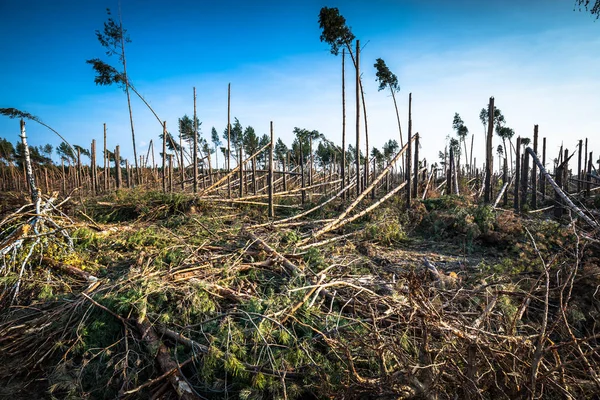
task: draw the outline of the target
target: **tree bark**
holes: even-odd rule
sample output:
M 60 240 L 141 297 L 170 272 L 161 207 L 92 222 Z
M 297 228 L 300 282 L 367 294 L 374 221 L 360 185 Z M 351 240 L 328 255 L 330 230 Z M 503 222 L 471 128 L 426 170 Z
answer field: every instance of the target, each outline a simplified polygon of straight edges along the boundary
M 230 91 L 231 85 L 229 82 L 228 87 L 228 100 L 227 123 L 227 172 L 230 173 L 231 171 L 231 151 L 230 146 L 231 134 L 230 113 L 231 109 L 230 102 Z M 229 177 L 227 181 L 228 183 L 228 197 L 230 198 L 232 197 L 231 186 L 231 182 Z
M 517 139 L 516 154 L 516 158 L 515 162 L 516 162 L 514 175 L 515 177 L 514 195 L 514 199 L 513 204 L 515 212 L 520 212 L 521 208 L 519 193 L 519 187 L 521 167 L 520 163 L 521 159 L 520 152 L 521 144 L 521 140 L 520 135 Z
M 343 49 L 342 54 L 342 158 L 341 168 L 342 190 L 346 185 L 346 171 L 347 167 L 346 162 L 346 114 L 345 89 L 345 49 Z M 343 199 L 346 199 L 347 195 L 344 191 Z M 284 187 L 285 185 L 285 179 L 284 181 Z M 285 177 L 285 170 L 284 175 Z
M 198 191 L 198 130 L 197 121 L 196 98 L 196 89 L 194 86 L 193 91 L 193 107 L 194 111 L 193 120 L 194 131 L 193 150 L 193 192 L 196 194 Z M 210 156 L 209 158 L 209 165 L 210 167 Z M 212 172 L 211 174 L 211 181 L 212 179 Z M 212 169 L 209 167 L 209 171 Z
M 166 121 L 163 121 L 163 136 L 162 157 L 162 180 L 163 192 L 166 193 L 167 191 L 167 178 L 166 173 L 167 175 L 166 166 L 167 162 L 166 143 L 167 130 L 166 125 Z
M 493 129 L 494 121 L 493 123 L 494 113 L 494 97 L 490 97 L 489 103 L 488 114 L 488 128 L 486 144 L 486 168 L 485 173 L 484 196 L 484 202 L 488 205 L 491 201 L 491 179 L 493 171 L 492 158 L 492 149 Z
M 578 215 L 587 223 L 592 227 L 596 229 L 599 228 L 598 224 L 586 215 L 577 207 L 573 203 L 569 198 L 560 188 L 557 184 L 548 173 L 535 154 L 532 149 L 528 147 L 525 151 L 530 154 L 533 160 L 538 166 L 540 168 L 540 172 L 545 176 L 547 180 L 553 188 L 558 196 Z
M 273 120 L 270 123 L 270 136 L 271 144 L 269 148 L 269 194 L 268 198 L 269 200 L 269 217 L 273 219 L 275 215 L 274 210 L 274 169 L 273 171 L 274 163 L 273 157 L 274 149 L 274 139 L 273 124 Z
M 406 161 L 406 169 L 405 173 L 406 179 L 406 206 L 407 210 L 410 206 L 411 200 L 411 178 L 412 170 L 411 172 L 412 154 L 412 142 L 411 138 L 412 134 L 412 119 L 411 115 L 412 111 L 412 93 L 409 93 L 409 100 L 408 123 L 407 150 Z
M 538 183 L 537 175 L 537 165 L 534 163 L 532 163 L 531 188 L 532 186 L 531 209 L 533 210 L 537 209 L 537 181 Z M 533 151 L 537 156 L 538 150 L 538 125 L 534 125 L 534 130 Z
M 39 195 L 38 190 L 36 186 L 35 179 L 33 174 L 33 170 L 31 162 L 30 154 L 26 136 L 25 123 L 24 119 L 21 119 L 20 122 L 21 138 L 21 142 L 23 146 L 24 162 L 27 180 L 29 184 L 30 192 L 33 205 L 38 205 Z
M 357 196 L 360 196 L 361 192 L 360 175 L 360 42 L 358 39 L 356 42 L 356 58 L 355 62 L 356 78 L 356 138 L 355 161 L 356 166 L 357 186 Z

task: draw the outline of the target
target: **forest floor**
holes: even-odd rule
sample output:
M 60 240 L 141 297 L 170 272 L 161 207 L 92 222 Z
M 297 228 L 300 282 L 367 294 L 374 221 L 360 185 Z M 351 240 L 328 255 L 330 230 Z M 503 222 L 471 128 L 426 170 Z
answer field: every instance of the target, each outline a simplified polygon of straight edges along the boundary
M 0 233 L 0 398 L 87 398 L 91 399 L 136 398 L 284 399 L 345 398 L 431 399 L 472 398 L 595 398 L 600 391 L 600 356 L 596 321 L 600 318 L 600 250 L 598 234 L 572 221 L 555 222 L 542 214 L 525 215 L 481 205 L 465 197 L 452 196 L 416 201 L 407 212 L 399 199 L 394 199 L 355 221 L 313 240 L 314 233 L 341 214 L 348 203 L 337 201 L 303 218 L 280 224 L 270 224 L 262 206 L 234 205 L 186 195 L 130 190 L 91 199 L 74 199 L 55 208 L 49 206 L 42 222 L 32 231 L 22 228 L 36 218 L 30 207 L 18 211 L 13 205 L 18 196 L 3 194 Z M 297 213 L 294 207 L 277 209 L 279 220 Z

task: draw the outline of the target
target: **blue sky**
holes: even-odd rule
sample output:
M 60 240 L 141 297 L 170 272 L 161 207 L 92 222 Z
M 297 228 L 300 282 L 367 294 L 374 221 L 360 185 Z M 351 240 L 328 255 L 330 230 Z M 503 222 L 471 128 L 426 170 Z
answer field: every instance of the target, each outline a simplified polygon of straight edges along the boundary
M 413 129 L 423 137 L 422 156 L 436 162 L 438 150 L 443 150 L 456 111 L 475 135 L 475 155 L 482 163 L 483 128 L 477 116 L 492 95 L 517 135 L 532 137 L 533 125 L 539 123 L 541 135 L 548 137 L 548 151 L 555 154 L 562 143 L 573 151 L 579 138 L 590 138 L 590 149 L 600 151 L 600 23 L 587 13 L 574 11 L 574 0 L 489 1 L 473 0 L 269 1 L 190 1 L 122 0 L 123 23 L 133 41 L 127 46 L 128 72 L 133 83 L 166 122 L 171 133 L 176 131 L 177 119 L 193 112 L 192 87 L 198 91 L 198 115 L 202 123 L 202 132 L 208 139 L 213 125 L 221 134 L 227 122 L 227 83 L 232 85 L 232 116 L 238 117 L 243 126 L 252 125 L 260 135 L 268 132 L 270 120 L 274 122 L 275 135 L 291 145 L 293 127 L 316 129 L 341 144 L 341 57 L 331 56 L 327 45 L 319 41 L 318 13 L 322 6 L 338 7 L 364 48 L 361 57 L 371 145 L 379 147 L 390 138 L 399 139 L 390 92 L 378 92 L 373 63 L 381 56 L 400 81 L 401 91 L 398 96 L 404 133 L 406 129 L 408 93 L 413 92 Z M 92 139 L 102 140 L 102 123 L 107 122 L 109 148 L 119 144 L 124 157 L 133 157 L 125 93 L 115 87 L 100 87 L 93 84 L 94 73 L 84 60 L 99 57 L 116 65 L 119 60 L 107 58 L 94 33 L 106 19 L 107 6 L 117 13 L 118 1 L 30 0 L 0 0 L 0 105 L 32 112 L 72 142 L 88 148 Z M 132 97 L 138 154 L 145 154 L 150 139 L 157 140 L 162 128 L 139 100 Z M 61 141 L 46 129 L 30 121 L 27 126 L 30 144 L 57 144 Z M 349 137 L 354 137 L 353 71 L 347 69 L 347 112 Z M 0 117 L 0 136 L 16 142 L 19 131 L 18 121 Z

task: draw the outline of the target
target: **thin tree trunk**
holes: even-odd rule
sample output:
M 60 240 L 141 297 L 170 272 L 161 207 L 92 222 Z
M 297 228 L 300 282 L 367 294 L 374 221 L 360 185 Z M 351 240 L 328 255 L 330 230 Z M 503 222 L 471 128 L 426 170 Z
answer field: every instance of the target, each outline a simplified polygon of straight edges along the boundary
M 173 155 L 171 154 L 168 155 L 168 159 L 169 181 L 169 192 L 172 193 L 173 191 Z
M 92 190 L 92 194 L 95 196 L 97 193 L 96 167 L 96 143 L 95 139 L 93 139 L 91 145 L 91 172 Z
M 418 189 L 419 167 L 419 135 L 420 134 L 416 133 L 415 138 L 415 143 L 414 170 L 414 177 L 412 194 L 412 198 L 416 198 L 417 196 Z
M 346 185 L 346 171 L 347 167 L 346 162 L 346 114 L 345 89 L 345 49 L 343 49 L 342 54 L 342 149 L 341 176 L 342 182 L 341 186 L 343 190 Z M 344 192 L 343 199 L 346 199 L 348 193 Z
M 486 144 L 486 169 L 485 174 L 484 197 L 484 202 L 488 205 L 491 201 L 491 177 L 493 172 L 492 157 L 492 144 L 493 128 L 494 106 L 494 98 L 490 97 L 488 112 L 488 128 Z
M 116 189 L 120 189 L 122 184 L 122 178 L 120 162 L 120 149 L 118 144 L 115 149 L 114 155 L 115 159 L 116 177 Z
M 230 173 L 231 171 L 231 151 L 230 146 L 231 134 L 230 113 L 231 109 L 230 104 L 230 91 L 231 85 L 229 82 L 228 87 L 228 100 L 227 123 L 227 172 Z M 228 197 L 230 198 L 232 197 L 231 188 L 231 181 L 228 177 Z
M 520 205 L 521 209 L 526 206 L 527 202 L 527 195 L 529 179 L 529 157 L 527 152 L 523 156 L 523 160 L 521 180 L 521 196 Z
M 271 144 L 269 148 L 269 174 L 268 181 L 269 190 L 268 194 L 269 208 L 268 215 L 271 219 L 275 217 L 274 208 L 274 161 L 273 157 L 274 149 L 274 141 L 273 120 L 270 123 L 270 138 Z M 254 188 L 256 192 L 256 178 L 254 181 Z M 256 170 L 254 167 L 254 174 L 256 174 Z
M 470 175 L 472 175 L 474 171 L 473 158 L 473 150 L 474 138 L 474 134 L 472 134 L 471 146 L 470 153 L 469 171 Z
M 357 196 L 360 196 L 361 192 L 360 175 L 360 42 L 358 39 L 356 42 L 356 60 L 355 64 L 356 76 L 356 140 L 355 159 L 357 182 Z
M 163 121 L 163 136 L 162 157 L 162 180 L 163 192 L 166 193 L 167 191 L 167 178 L 166 173 L 167 173 L 166 169 L 167 159 L 166 161 L 167 156 L 166 149 L 166 138 L 167 134 L 166 121 Z
M 546 189 L 545 176 L 541 173 L 540 180 L 540 189 L 542 196 L 543 203 L 546 199 Z M 544 136 L 543 140 L 542 151 L 542 163 L 545 168 L 546 160 L 546 139 Z
M 103 123 L 104 139 L 104 150 L 103 154 L 104 160 L 103 159 L 104 165 L 104 190 L 107 191 L 109 190 L 109 179 L 110 175 L 109 170 L 107 148 L 107 142 L 106 123 Z
M 37 189 L 34 176 L 31 161 L 30 154 L 26 136 L 25 123 L 24 119 L 21 119 L 20 122 L 21 138 L 21 142 L 23 145 L 24 162 L 27 181 L 29 185 L 32 202 L 34 204 L 37 206 L 39 197 L 38 189 Z
M 533 210 L 537 209 L 537 166 L 534 161 L 532 164 L 531 187 L 532 187 L 531 208 Z M 537 156 L 538 148 L 538 125 L 534 125 L 534 129 L 533 150 Z
M 182 141 L 182 134 L 180 133 L 179 137 L 180 157 L 179 167 L 180 169 L 181 190 L 184 191 L 185 187 L 185 170 L 184 166 L 183 149 L 184 149 Z
M 514 195 L 514 201 L 513 203 L 515 212 L 520 212 L 521 208 L 519 193 L 519 187 L 521 167 L 520 164 L 521 159 L 520 155 L 521 141 L 520 135 L 517 139 L 516 154 L 516 164 L 514 174 L 515 178 Z
M 406 164 L 406 172 L 405 170 L 407 186 L 406 187 L 406 208 L 409 209 L 411 202 L 411 178 L 412 170 L 411 172 L 412 154 L 412 115 L 411 117 L 412 109 L 412 93 L 409 93 L 409 104 L 408 127 L 407 147 Z
M 123 31 L 122 16 L 119 8 L 119 19 L 121 38 L 121 52 L 123 67 L 123 77 L 126 84 L 125 86 L 127 98 L 131 129 L 132 137 L 133 148 L 135 163 L 136 171 L 138 168 L 137 157 L 137 153 L 135 139 L 135 135 L 131 104 L 129 88 L 129 84 L 127 72 L 127 68 L 125 50 L 125 36 Z
M 300 138 L 299 143 L 300 157 L 301 179 L 301 188 L 305 189 L 305 174 L 304 161 L 302 143 L 302 138 Z M 301 204 L 304 205 L 306 197 L 306 191 L 302 189 L 301 194 Z
M 194 86 L 193 91 L 193 106 L 194 110 L 193 121 L 194 129 L 193 152 L 193 192 L 196 193 L 198 192 L 198 130 L 197 121 L 196 98 L 196 89 Z M 209 168 L 211 179 L 212 184 L 212 172 Z M 210 165 L 210 154 L 209 156 L 209 167 Z

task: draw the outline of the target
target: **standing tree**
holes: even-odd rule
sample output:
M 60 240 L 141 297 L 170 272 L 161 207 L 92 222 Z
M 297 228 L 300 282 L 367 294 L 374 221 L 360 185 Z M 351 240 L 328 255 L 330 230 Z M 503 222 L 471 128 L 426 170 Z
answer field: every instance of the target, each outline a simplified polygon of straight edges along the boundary
M 502 158 L 504 155 L 504 150 L 503 145 L 498 145 L 497 147 L 498 163 L 499 171 L 502 171 Z
M 42 152 L 45 153 L 48 158 L 51 159 L 52 154 L 53 150 L 53 146 L 50 144 L 46 144 L 42 147 L 41 145 L 40 147 Z
M 353 52 L 352 46 L 355 36 L 347 25 L 344 17 L 339 13 L 339 9 L 334 7 L 324 7 L 320 9 L 319 18 L 319 24 L 322 31 L 320 37 L 320 41 L 328 43 L 331 47 L 330 52 L 337 56 L 341 47 L 345 47 L 349 53 L 356 71 L 357 79 L 357 89 L 360 93 L 364 117 L 366 154 L 365 163 L 365 177 L 368 177 L 369 170 L 368 159 L 369 154 L 368 135 L 368 128 L 366 108 L 362 83 L 359 72 L 359 55 Z M 357 146 L 356 151 L 359 152 L 359 136 L 358 127 L 360 115 L 358 111 L 359 107 L 357 97 Z M 359 169 L 360 157 L 356 157 L 357 169 L 357 174 L 360 173 Z M 360 184 L 357 183 L 357 192 L 360 192 Z M 357 51 L 359 51 L 358 42 L 357 40 Z M 365 185 L 367 185 L 367 178 L 365 180 Z
M 232 154 L 233 158 L 237 160 L 239 150 L 242 145 L 243 137 L 243 128 L 237 117 L 234 119 L 234 123 L 231 127 L 225 128 L 222 138 L 226 140 L 229 138 L 231 147 L 233 147 Z
M 194 126 L 194 120 L 186 114 L 178 120 L 179 126 L 179 133 L 181 138 L 188 144 L 189 154 L 193 154 L 194 135 L 194 131 L 196 131 L 196 140 L 199 140 L 200 136 L 199 128 L 202 123 L 196 117 L 196 122 Z
M 465 140 L 468 133 L 468 128 L 464 124 L 464 122 L 458 113 L 455 113 L 452 126 L 456 133 L 459 139 L 459 142 L 463 142 L 465 153 L 465 164 L 468 160 L 466 159 L 467 155 L 466 140 Z M 458 155 L 458 160 L 457 164 L 460 165 L 460 153 L 454 153 Z
M 276 143 L 275 146 L 274 152 L 276 159 L 282 163 L 282 165 L 286 158 L 289 151 L 289 150 L 286 144 L 279 138 Z
M 98 59 L 87 60 L 86 63 L 91 64 L 96 72 L 95 83 L 98 85 L 110 85 L 114 83 L 124 87 L 126 93 L 129 113 L 135 165 L 137 171 L 138 163 L 135 139 L 135 134 L 129 89 L 130 85 L 127 74 L 127 69 L 125 49 L 125 43 L 131 42 L 122 24 L 121 14 L 118 23 L 111 17 L 110 9 L 107 9 L 108 21 L 104 23 L 104 28 L 103 33 L 96 29 L 96 36 L 102 46 L 106 49 L 106 53 L 109 57 L 113 55 L 117 54 L 121 63 L 123 68 L 123 72 L 119 72 L 113 67 L 105 63 Z
M 395 94 L 400 91 L 400 87 L 398 81 L 397 76 L 390 71 L 383 59 L 378 58 L 374 66 L 377 71 L 376 76 L 379 83 L 379 91 L 389 88 L 392 96 L 396 113 L 400 137 L 400 143 L 403 148 L 403 137 L 401 128 L 401 124 Z
M 70 146 L 65 142 L 61 142 L 59 146 L 57 146 L 56 151 L 57 155 L 63 160 L 69 163 L 70 164 L 76 161 L 76 155 L 74 152 L 72 147 Z
M 215 161 L 217 170 L 219 168 L 218 163 L 218 151 L 217 153 L 218 148 L 221 144 L 221 140 L 220 139 L 217 131 L 215 127 L 212 127 L 211 132 L 211 139 L 214 146 L 214 150 L 216 161 Z
M 12 165 L 15 157 L 15 149 L 12 143 L 6 139 L 0 137 L 0 161 L 3 161 L 7 165 Z

